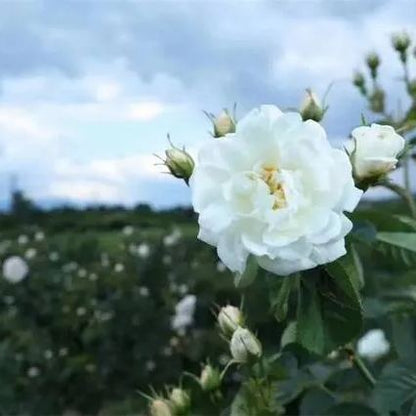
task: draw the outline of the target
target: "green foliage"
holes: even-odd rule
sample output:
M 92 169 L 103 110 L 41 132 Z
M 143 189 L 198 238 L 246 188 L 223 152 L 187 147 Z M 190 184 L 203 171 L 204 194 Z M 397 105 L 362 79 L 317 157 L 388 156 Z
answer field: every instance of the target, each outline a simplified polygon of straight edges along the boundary
M 414 366 L 410 367 L 408 363 L 397 361 L 388 364 L 384 369 L 376 385 L 374 392 L 374 399 L 376 406 L 380 412 L 386 413 L 389 412 L 398 412 L 399 414 L 403 414 L 401 410 L 403 405 L 410 402 L 412 403 L 416 397 L 416 371 Z
M 339 260 L 328 265 L 325 270 L 305 273 L 300 285 L 297 320 L 297 341 L 308 350 L 319 355 L 326 353 L 349 342 L 360 333 L 362 322 L 362 307 L 357 288 L 359 281 L 352 257 L 344 257 Z

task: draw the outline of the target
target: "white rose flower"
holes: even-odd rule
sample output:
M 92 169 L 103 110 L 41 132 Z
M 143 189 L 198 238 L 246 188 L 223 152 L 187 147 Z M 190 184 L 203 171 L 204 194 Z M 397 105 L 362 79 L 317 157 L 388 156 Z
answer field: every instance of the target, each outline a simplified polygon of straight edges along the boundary
M 230 348 L 231 354 L 234 359 L 239 362 L 247 362 L 250 357 L 260 357 L 262 354 L 262 347 L 260 341 L 247 329 L 240 327 L 238 327 L 233 334 L 230 344 Z
M 371 124 L 371 127 L 367 126 L 361 126 L 353 130 L 351 134 L 353 138 L 346 146 L 351 159 L 355 176 L 360 179 L 371 178 L 375 178 L 394 170 L 398 161 L 397 156 L 403 150 L 405 143 L 403 137 L 396 133 L 393 127 L 386 125 Z
M 23 280 L 27 275 L 29 271 L 29 268 L 27 264 L 21 257 L 17 256 L 12 256 L 8 258 L 3 262 L 3 275 L 5 279 L 11 283 L 17 283 Z
M 345 152 L 331 147 L 322 126 L 311 120 L 303 122 L 298 113 L 282 113 L 277 107 L 268 105 L 253 110 L 237 124 L 236 132 L 218 141 L 211 141 L 200 150 L 198 160 L 191 179 L 192 198 L 194 209 L 199 215 L 199 239 L 217 247 L 218 254 L 223 263 L 232 271 L 242 273 L 245 268 L 248 255 L 253 254 L 261 267 L 279 275 L 285 275 L 333 261 L 345 254 L 344 238 L 353 226 L 342 212 L 354 210 L 363 192 L 354 186 L 351 163 Z
M 383 330 L 379 329 L 372 329 L 366 333 L 363 337 L 358 340 L 357 346 L 357 350 L 359 355 L 372 361 L 376 360 L 389 352 L 390 348 L 390 345 L 386 338 Z
M 186 295 L 175 307 L 175 315 L 172 319 L 171 325 L 173 329 L 178 331 L 184 329 L 193 323 L 193 317 L 196 305 L 196 300 L 197 300 L 195 295 Z

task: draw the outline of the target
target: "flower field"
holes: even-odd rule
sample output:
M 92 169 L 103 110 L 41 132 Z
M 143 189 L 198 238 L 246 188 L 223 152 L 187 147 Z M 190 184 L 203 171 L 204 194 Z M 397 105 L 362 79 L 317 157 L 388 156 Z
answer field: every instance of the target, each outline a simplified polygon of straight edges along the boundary
M 59 414 L 69 412 L 88 414 L 144 414 L 148 403 L 137 391 L 148 393 L 150 385 L 158 391 L 175 383 L 184 370 L 199 375 L 201 363 L 208 360 L 212 366 L 223 368 L 229 357 L 228 344 L 219 336 L 216 321 L 216 305 L 239 304 L 232 276 L 218 260 L 214 250 L 196 239 L 197 228 L 184 212 L 159 213 L 138 213 L 125 211 L 106 213 L 82 211 L 68 214 L 58 212 L 37 219 L 38 224 L 16 226 L 12 217 L 2 217 L 1 260 L 17 255 L 27 266 L 27 275 L 19 281 L 10 280 L 10 273 L 17 270 L 4 270 L 1 282 L 1 325 L 0 363 L 3 383 L 0 392 L 2 413 Z M 276 369 L 281 379 L 276 405 L 291 407 L 306 414 L 326 402 L 333 402 L 333 397 L 319 387 L 325 380 L 342 397 L 365 400 L 365 386 L 345 357 L 339 353 L 330 354 L 325 362 L 317 361 L 309 354 L 292 354 L 289 331 L 269 313 L 278 314 L 270 300 L 281 285 L 282 278 L 266 273 L 264 279 L 259 277 L 245 294 L 245 312 L 262 341 L 264 351 L 280 343 L 285 359 Z M 366 281 L 364 302 L 365 322 L 362 334 L 369 328 L 381 329 L 387 338 L 388 347 L 381 345 L 378 334 L 360 348 L 377 374 L 386 362 L 408 350 L 409 332 L 414 330 L 412 321 L 407 318 L 414 312 L 413 286 L 414 272 L 402 266 L 397 270 L 392 263 L 397 253 L 378 254 L 368 246 L 363 262 Z M 225 402 L 236 393 L 241 375 L 237 368 L 231 368 L 224 381 L 223 392 Z M 207 401 L 200 414 L 216 414 L 216 406 L 224 402 Z M 364 223 L 370 214 L 375 221 L 370 205 L 354 215 Z M 182 383 L 199 395 L 197 382 L 185 376 Z M 400 212 L 398 205 L 385 203 L 384 208 Z M 381 357 L 371 355 L 377 348 L 382 351 Z M 388 227 L 380 213 L 380 226 Z M 415 225 L 402 223 L 403 231 Z M 386 301 L 381 303 L 374 298 L 383 295 Z M 84 229 L 83 221 L 88 221 L 90 229 Z M 355 234 L 362 236 L 364 228 Z

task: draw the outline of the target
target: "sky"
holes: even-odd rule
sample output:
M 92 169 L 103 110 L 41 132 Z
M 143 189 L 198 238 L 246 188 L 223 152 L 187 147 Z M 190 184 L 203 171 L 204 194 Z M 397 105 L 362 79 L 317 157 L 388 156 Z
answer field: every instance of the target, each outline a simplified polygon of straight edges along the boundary
M 390 33 L 403 29 L 416 36 L 416 8 L 413 0 L 246 1 L 242 0 L 204 1 L 157 0 L 147 1 L 74 0 L 68 1 L 2 0 L 0 21 L 0 200 L 7 200 L 12 176 L 17 178 L 18 186 L 31 198 L 41 204 L 70 203 L 79 205 L 100 203 L 132 205 L 145 202 L 157 208 L 189 204 L 189 191 L 183 183 L 163 173 L 153 154 L 161 154 L 168 145 L 166 136 L 169 132 L 173 141 L 195 153 L 199 145 L 209 138 L 210 123 L 201 110 L 217 113 L 236 102 L 238 117 L 260 104 L 275 104 L 282 108 L 298 108 L 308 86 L 322 96 L 329 83 L 334 82 L 327 101 L 330 107 L 323 123 L 330 139 L 338 147 L 358 123 L 363 112 L 372 120 L 365 103 L 351 84 L 352 71 L 363 67 L 363 56 L 373 49 L 382 55 L 381 79 L 386 86 L 390 104 L 404 99 L 400 87 L 400 66 L 390 46 Z

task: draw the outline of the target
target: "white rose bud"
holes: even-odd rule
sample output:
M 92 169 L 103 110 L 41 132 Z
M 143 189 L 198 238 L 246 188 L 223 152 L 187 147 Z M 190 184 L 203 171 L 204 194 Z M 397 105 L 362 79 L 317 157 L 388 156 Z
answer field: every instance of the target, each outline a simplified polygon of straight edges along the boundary
M 243 315 L 239 308 L 229 305 L 221 308 L 220 312 L 218 315 L 218 323 L 223 333 L 227 335 L 232 335 L 237 328 L 242 325 L 244 320 Z
M 202 369 L 200 377 L 200 382 L 201 388 L 205 391 L 211 391 L 216 390 L 220 386 L 221 382 L 220 372 L 215 368 L 208 364 Z
M 218 138 L 223 137 L 230 133 L 234 133 L 236 130 L 236 123 L 235 116 L 230 114 L 230 112 L 226 109 L 225 109 L 217 116 L 211 113 L 205 112 L 206 116 L 209 118 L 213 125 L 213 130 L 212 135 L 214 138 Z
M 243 363 L 247 362 L 250 358 L 259 357 L 262 355 L 262 347 L 260 341 L 247 329 L 239 327 L 237 328 L 232 337 L 230 344 L 230 348 L 232 356 L 236 361 Z
M 170 394 L 169 400 L 174 414 L 183 414 L 187 412 L 189 408 L 191 403 L 189 394 L 184 390 L 180 388 L 173 388 Z
M 173 145 L 170 139 L 170 137 L 168 134 L 168 140 L 172 147 L 165 151 L 166 159 L 156 155 L 168 169 L 170 174 L 175 177 L 184 180 L 188 184 L 194 168 L 195 164 L 193 159 L 190 154 L 186 151 L 184 147 L 181 149 Z
M 404 147 L 405 143 L 403 137 L 396 133 L 393 127 L 386 125 L 371 124 L 371 127 L 367 126 L 362 126 L 354 129 L 351 134 L 354 139 L 347 144 L 347 152 L 349 153 L 354 172 L 354 176 L 359 180 L 375 180 L 395 169 L 396 165 L 398 161 L 397 157 Z
M 191 156 L 183 149 L 173 147 L 165 151 L 166 157 L 165 163 L 169 170 L 171 174 L 177 178 L 184 179 L 187 184 L 192 174 L 194 166 L 194 162 Z
M 321 121 L 324 115 L 325 111 L 322 107 L 319 99 L 315 93 L 314 94 L 310 89 L 306 90 L 306 95 L 301 105 L 300 112 L 301 116 L 304 121 L 310 119 L 318 122 Z
M 160 399 L 155 399 L 151 402 L 150 407 L 150 412 L 151 416 L 173 416 L 173 414 L 168 404 L 164 400 Z
M 236 129 L 236 125 L 235 121 L 232 116 L 231 116 L 227 110 L 223 110 L 218 117 L 213 120 L 214 130 L 214 137 L 222 137 L 229 133 L 234 133 Z
M 28 265 L 23 259 L 18 256 L 12 256 L 8 258 L 3 262 L 3 275 L 5 279 L 11 283 L 17 283 L 23 280 L 27 275 L 29 271 Z

